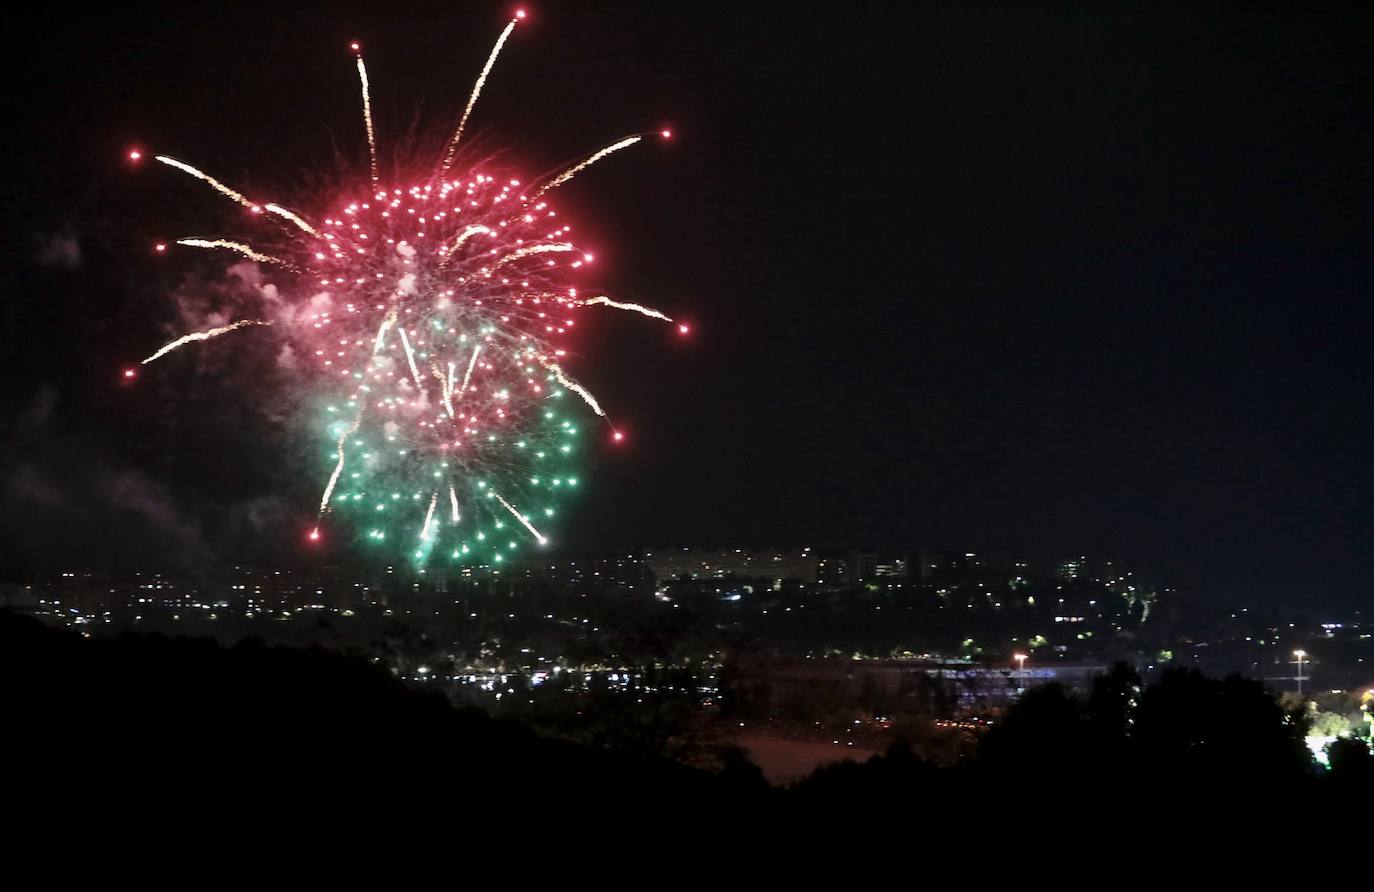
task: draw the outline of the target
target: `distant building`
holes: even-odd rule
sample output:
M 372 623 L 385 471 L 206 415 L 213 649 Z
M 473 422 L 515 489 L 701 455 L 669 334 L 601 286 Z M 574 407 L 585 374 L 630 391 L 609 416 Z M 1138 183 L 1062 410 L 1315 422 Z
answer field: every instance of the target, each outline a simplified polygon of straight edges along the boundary
M 1054 681 L 1079 694 L 1089 693 L 1094 679 L 1106 671 L 1106 666 L 1091 664 L 1055 664 L 1025 667 L 995 667 L 944 661 L 934 657 L 920 660 L 871 660 L 790 658 L 752 655 L 734 657 L 728 665 L 729 687 L 747 694 L 753 702 L 780 703 L 804 697 L 816 689 L 842 690 L 856 703 L 861 695 L 901 696 L 932 684 L 942 689 L 946 703 L 969 712 L 1003 706 L 1018 698 L 1026 689 Z
M 1061 563 L 1056 570 L 1055 574 L 1058 578 L 1066 580 L 1072 580 L 1080 578 L 1084 573 L 1086 565 L 1086 557 L 1078 557 L 1078 558 L 1067 560 Z
M 816 582 L 823 587 L 834 588 L 855 586 L 884 574 L 879 572 L 879 565 L 877 555 L 853 550 L 841 553 L 828 553 L 818 558 L 818 570 Z
M 765 580 L 777 584 L 786 581 L 816 583 L 818 575 L 818 559 L 810 548 L 785 551 L 776 549 L 756 550 L 745 548 L 724 549 L 667 548 L 646 550 L 643 559 L 659 583 L 679 579 L 703 580 L 728 578 Z
M 875 578 L 906 579 L 909 575 L 908 571 L 909 559 L 903 556 L 888 559 L 878 562 L 875 567 Z
M 840 587 L 852 585 L 857 575 L 849 556 L 841 554 L 830 554 L 817 558 L 817 576 L 815 581 L 822 587 Z

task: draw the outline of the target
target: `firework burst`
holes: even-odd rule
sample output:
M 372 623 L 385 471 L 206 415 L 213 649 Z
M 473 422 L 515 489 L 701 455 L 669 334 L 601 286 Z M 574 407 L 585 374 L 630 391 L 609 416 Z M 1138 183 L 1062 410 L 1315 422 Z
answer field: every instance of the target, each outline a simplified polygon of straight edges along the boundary
M 577 247 L 571 229 L 551 203 L 549 194 L 604 157 L 641 141 L 646 134 L 627 136 L 546 177 L 527 183 L 506 172 L 464 166 L 456 150 L 498 53 L 524 15 L 522 11 L 506 25 L 479 76 L 456 131 L 430 170 L 399 185 L 381 181 L 366 66 L 359 45 L 352 45 L 360 80 L 370 176 L 352 196 L 316 201 L 317 220 L 271 202 L 255 200 L 183 161 L 158 154 L 156 160 L 204 183 L 274 228 L 256 239 L 182 238 L 177 245 L 232 252 L 260 264 L 282 298 L 280 319 L 245 319 L 177 337 L 143 361 L 151 363 L 187 344 L 217 338 L 250 326 L 271 325 L 309 365 L 321 441 L 319 516 L 307 536 L 317 542 L 332 524 L 375 546 L 402 550 L 421 563 L 433 558 L 500 563 L 524 542 L 546 543 L 561 498 L 579 487 L 578 454 L 590 426 L 611 424 L 594 395 L 563 370 L 564 344 L 583 307 L 605 306 L 672 323 L 668 315 L 648 307 L 580 293 L 593 256 Z

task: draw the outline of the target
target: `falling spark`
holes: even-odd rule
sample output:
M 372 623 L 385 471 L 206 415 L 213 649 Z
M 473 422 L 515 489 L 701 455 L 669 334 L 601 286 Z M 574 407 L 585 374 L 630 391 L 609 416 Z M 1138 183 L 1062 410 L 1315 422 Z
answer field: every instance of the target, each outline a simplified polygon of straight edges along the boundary
M 153 362 L 170 352 L 188 343 L 209 340 L 245 327 L 257 325 L 271 325 L 271 321 L 255 320 L 242 320 L 231 324 L 185 335 L 165 345 L 140 362 L 145 365 Z
M 431 538 L 430 529 L 435 507 L 437 502 L 438 494 L 436 491 L 431 496 L 422 529 L 421 534 L 421 539 L 427 541 Z
M 446 265 L 459 248 L 471 237 L 478 234 L 494 235 L 494 231 L 485 225 L 475 224 L 466 227 L 457 237 L 444 253 L 444 257 L 440 264 L 440 268 Z
M 488 76 L 504 44 L 514 29 L 522 14 L 518 14 L 507 25 L 498 38 L 473 88 L 457 129 L 449 143 L 440 170 L 446 173 L 452 164 L 453 158 L 469 117 L 479 97 Z
M 346 456 L 345 449 L 347 439 L 357 432 L 360 426 L 363 412 L 360 408 L 349 427 L 338 438 L 336 448 L 337 462 L 323 493 L 319 508 L 319 516 L 322 517 L 329 504 L 336 485 L 345 465 Z
M 448 372 L 446 377 L 438 370 L 437 363 L 435 367 L 436 376 L 440 378 L 443 404 L 447 413 L 450 418 L 454 418 L 454 411 L 451 399 L 454 385 L 454 377 L 456 369 L 455 363 L 449 361 L 448 366 Z
M 605 413 L 591 393 L 581 385 L 567 377 L 557 364 L 541 358 L 540 363 L 552 373 L 561 385 L 579 395 L 584 401 L 598 416 L 605 417 Z
M 234 251 L 246 257 L 255 261 L 280 265 L 286 265 L 286 262 L 278 258 L 262 254 L 248 246 L 241 243 L 222 239 L 209 240 L 196 238 L 187 238 L 176 241 L 180 245 L 208 249 L 225 249 Z
M 451 397 L 453 363 L 449 363 L 449 374 L 447 378 L 437 362 L 431 362 L 430 368 L 433 375 L 439 382 L 441 401 L 449 418 L 454 418 L 455 416 L 450 397 Z
M 398 328 L 398 330 L 412 376 L 418 390 L 424 391 L 424 387 L 415 362 L 414 353 L 406 334 L 404 327 Z
M 304 220 L 292 212 L 280 206 L 273 203 L 268 203 L 263 206 L 267 212 L 283 217 L 295 225 L 303 231 L 318 238 L 320 234 L 316 229 Z
M 493 269 L 498 269 L 507 264 L 526 257 L 547 253 L 563 253 L 575 251 L 576 247 L 568 243 L 552 243 L 527 246 L 518 249 L 500 258 L 494 265 Z
M 450 499 L 452 523 L 456 525 L 461 519 L 458 502 L 455 490 L 452 484 L 449 484 L 448 489 Z
M 546 544 L 547 540 L 529 521 L 529 520 L 499 494 L 493 491 L 494 496 L 536 539 L 541 545 Z
M 256 206 L 243 195 L 196 168 L 168 156 L 156 155 L 155 160 L 184 172 L 205 182 L 217 191 L 246 207 L 252 208 Z
M 598 296 L 582 302 L 583 306 L 605 305 L 616 309 L 630 311 L 672 323 L 672 318 L 657 310 L 637 304 L 617 302 L 605 296 Z
M 372 353 L 375 355 L 381 352 L 383 348 L 386 334 L 389 329 L 394 323 L 396 319 L 396 311 L 393 309 L 383 320 L 379 328 L 375 339 Z
M 458 392 L 459 399 L 467 391 L 472 374 L 482 348 L 479 343 L 475 348 L 465 372 L 461 387 Z
M 587 158 L 562 172 L 546 185 L 539 189 L 533 197 L 537 198 L 571 180 L 579 173 L 609 155 L 641 141 L 642 136 L 636 135 L 621 140 L 598 151 Z
M 369 150 L 370 161 L 371 179 L 375 186 L 379 181 L 379 174 L 377 149 L 371 109 L 369 83 L 366 69 L 359 45 L 355 42 L 352 46 L 356 55 L 356 65 L 360 80 L 363 115 Z

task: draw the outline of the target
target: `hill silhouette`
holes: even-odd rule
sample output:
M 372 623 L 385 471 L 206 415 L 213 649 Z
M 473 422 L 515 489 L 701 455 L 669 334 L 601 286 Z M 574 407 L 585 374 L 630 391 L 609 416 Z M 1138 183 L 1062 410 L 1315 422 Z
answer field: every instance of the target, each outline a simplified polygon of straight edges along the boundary
M 0 611 L 0 699 L 4 704 L 4 743 L 12 808 L 31 803 L 44 813 L 123 814 L 131 804 L 155 803 L 186 821 L 214 827 L 230 820 L 316 828 L 364 823 L 434 828 L 523 822 L 581 822 L 587 827 L 702 818 L 772 823 L 909 810 L 967 820 L 1011 804 L 1044 815 L 1083 817 L 1130 802 L 1177 809 L 1185 802 L 1192 818 L 1221 816 L 1260 802 L 1268 814 L 1290 807 L 1355 808 L 1374 790 L 1374 759 L 1363 745 L 1350 741 L 1333 750 L 1332 770 L 1322 775 L 1303 748 L 1303 716 L 1287 713 L 1258 682 L 1175 671 L 1148 688 L 1125 665 L 1100 678 L 1090 698 L 1078 699 L 1053 684 L 1030 690 L 984 738 L 976 756 L 947 769 L 924 763 L 900 743 L 881 758 L 826 767 L 788 790 L 768 789 L 754 765 L 732 758 L 719 773 L 543 737 L 523 726 L 450 704 L 441 694 L 407 687 L 369 660 L 313 649 L 272 648 L 251 640 L 226 648 L 210 641 L 136 634 L 91 639 Z

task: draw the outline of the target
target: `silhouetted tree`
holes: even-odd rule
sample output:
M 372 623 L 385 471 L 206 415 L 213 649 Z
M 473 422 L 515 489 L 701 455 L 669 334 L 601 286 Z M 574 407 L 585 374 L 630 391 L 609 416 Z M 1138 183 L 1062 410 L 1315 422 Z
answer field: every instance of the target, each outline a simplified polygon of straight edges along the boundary
M 1340 738 L 1330 744 L 1327 749 L 1327 753 L 1330 770 L 1329 781 L 1338 785 L 1353 795 L 1367 796 L 1374 791 L 1374 755 L 1367 744 L 1360 740 L 1351 738 Z
M 1088 704 L 1088 718 L 1095 736 L 1100 743 L 1109 744 L 1121 741 L 1131 734 L 1142 690 L 1142 681 L 1138 673 L 1127 663 L 1117 662 L 1106 673 L 1095 678 Z
M 1135 752 L 1150 774 L 1177 782 L 1238 785 L 1262 780 L 1270 790 L 1297 783 L 1312 776 L 1312 761 L 1304 741 L 1305 721 L 1301 711 L 1285 712 L 1273 695 L 1258 681 L 1232 676 L 1221 680 L 1208 678 L 1196 670 L 1177 669 L 1164 673 L 1159 682 L 1143 692 L 1133 733 Z

